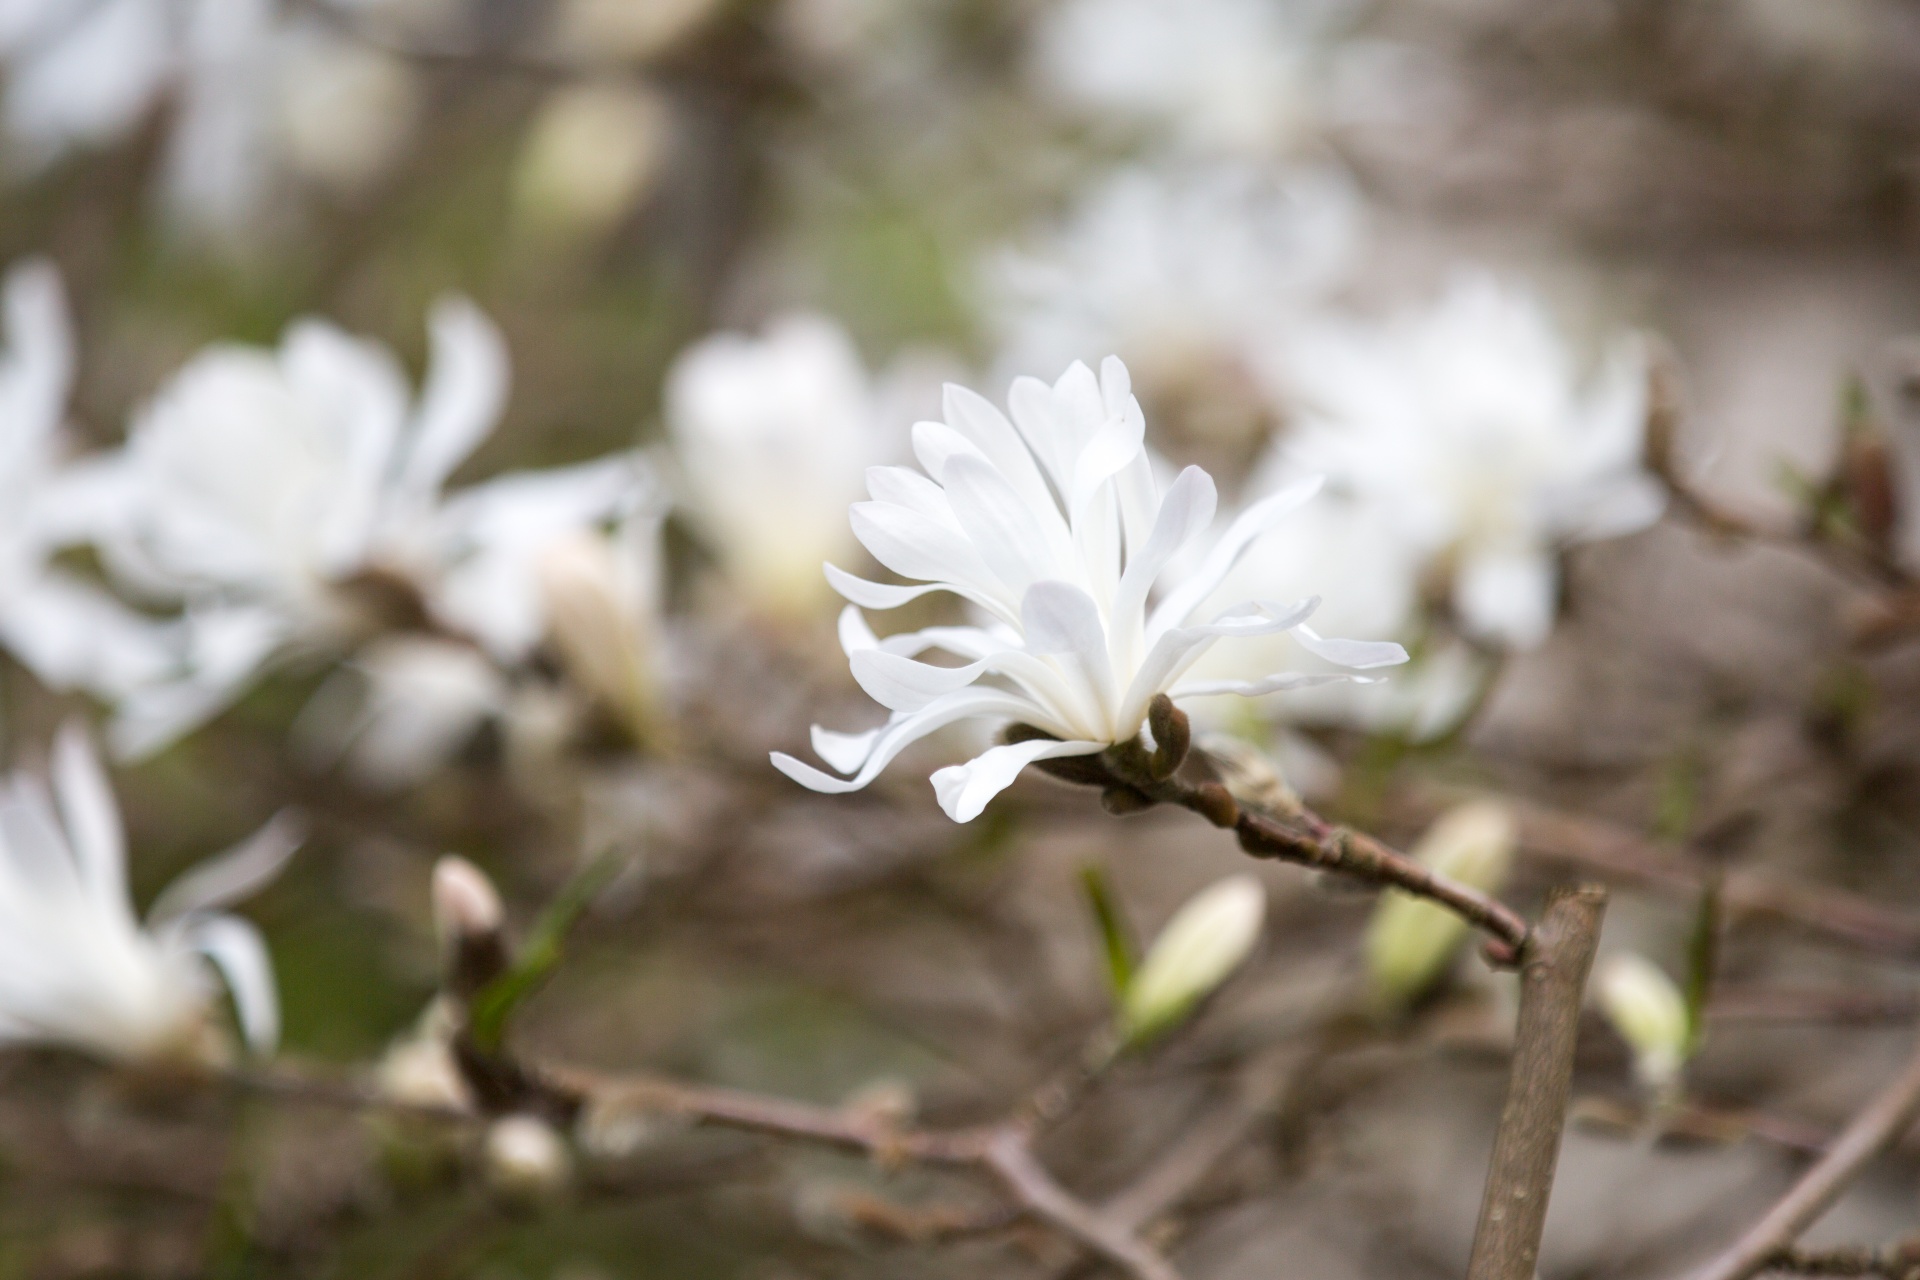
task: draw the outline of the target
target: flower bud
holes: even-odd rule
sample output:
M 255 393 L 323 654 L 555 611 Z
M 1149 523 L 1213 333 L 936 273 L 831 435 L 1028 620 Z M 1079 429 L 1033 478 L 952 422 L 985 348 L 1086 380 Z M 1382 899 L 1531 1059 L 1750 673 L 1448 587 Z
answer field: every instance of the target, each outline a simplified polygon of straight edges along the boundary
M 573 1158 L 566 1141 L 545 1121 L 528 1114 L 508 1115 L 493 1122 L 487 1130 L 483 1150 L 487 1180 L 498 1194 L 514 1203 L 533 1204 L 553 1198 L 565 1190 L 572 1178 Z
M 1185 1018 L 1198 1002 L 1214 991 L 1247 959 L 1259 939 L 1266 906 L 1266 894 L 1258 879 L 1248 873 L 1225 878 L 1197 894 L 1175 913 L 1148 951 L 1128 985 L 1123 997 L 1120 1021 L 1123 1040 L 1136 1044 L 1153 1037 Z
M 456 855 L 445 855 L 436 863 L 432 881 L 432 904 L 436 929 L 444 945 L 451 946 L 466 940 L 496 933 L 503 927 L 504 913 L 500 898 L 490 879 L 471 862 Z
M 1455 913 L 1434 903 L 1395 889 L 1384 892 L 1366 934 L 1365 951 L 1369 981 L 1378 1010 L 1388 1013 L 1401 1011 L 1425 994 L 1444 975 L 1471 927 Z M 1411 852 L 1416 860 L 1442 876 L 1487 893 L 1497 892 L 1509 874 L 1518 839 L 1515 821 L 1507 807 L 1492 801 L 1475 801 L 1455 808 L 1435 821 Z
M 659 93 L 636 83 L 586 83 L 554 92 L 537 115 L 529 131 L 514 177 L 516 213 L 522 225 L 540 238 L 559 241 L 590 240 L 612 230 L 655 179 L 667 152 L 670 130 L 669 109 Z
M 556 541 L 542 555 L 539 568 L 542 593 L 547 607 L 549 634 L 569 675 L 581 689 L 610 710 L 637 742 L 653 740 L 659 728 L 658 701 L 654 670 L 658 646 L 652 623 L 649 585 L 622 563 L 604 537 L 581 534 Z
M 1683 994 L 1665 972 L 1639 954 L 1623 953 L 1612 957 L 1602 965 L 1595 979 L 1595 992 L 1601 1010 L 1635 1054 L 1635 1072 L 1648 1088 L 1661 1092 L 1673 1087 L 1689 1052 L 1690 1022 Z

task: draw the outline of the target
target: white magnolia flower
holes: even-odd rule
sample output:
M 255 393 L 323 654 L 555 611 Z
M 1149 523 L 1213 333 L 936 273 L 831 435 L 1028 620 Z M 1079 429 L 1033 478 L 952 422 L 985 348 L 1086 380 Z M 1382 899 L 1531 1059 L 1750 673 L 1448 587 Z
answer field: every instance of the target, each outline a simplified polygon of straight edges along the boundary
M 1175 5 L 1159 0 L 1069 0 L 1045 13 L 1036 31 L 1035 70 L 1044 89 L 1075 108 L 1159 127 L 1181 145 L 1212 151 L 1266 153 L 1296 145 L 1317 121 L 1319 89 L 1315 54 L 1338 4 L 1322 3 L 1273 4 L 1262 0 L 1189 0 Z
M 1028 377 L 1012 383 L 1010 420 L 978 395 L 950 386 L 944 422 L 922 422 L 913 429 L 914 451 L 925 473 L 902 467 L 876 467 L 868 473 L 870 500 L 851 509 L 855 534 L 881 564 L 920 585 L 869 583 L 828 565 L 829 579 L 857 607 L 892 608 L 936 590 L 958 595 L 985 615 L 982 625 L 941 626 L 877 641 L 856 607 L 843 614 L 841 632 L 856 681 L 893 714 L 886 726 L 859 735 L 813 730 L 814 749 L 846 779 L 776 753 L 775 766 L 807 787 L 832 794 L 863 788 L 907 745 L 956 721 L 985 720 L 1027 724 L 1051 736 L 991 748 L 967 764 L 939 770 L 932 778 L 943 809 L 957 821 L 969 821 L 1031 761 L 1096 753 L 1139 733 L 1154 695 L 1259 694 L 1353 676 L 1270 672 L 1258 680 L 1186 681 L 1187 670 L 1217 641 L 1292 630 L 1310 654 L 1339 666 L 1361 670 L 1406 660 L 1398 644 L 1323 639 L 1304 624 L 1319 601 L 1255 601 L 1205 615 L 1200 608 L 1252 541 L 1312 496 L 1320 482 L 1306 480 L 1244 511 L 1208 553 L 1205 564 L 1170 591 L 1155 593 L 1164 571 L 1185 546 L 1206 535 L 1215 513 L 1216 491 L 1206 472 L 1191 466 L 1162 490 L 1144 447 L 1144 419 L 1120 360 L 1109 357 L 1099 378 L 1077 363 L 1052 386 Z M 920 662 L 917 655 L 937 648 L 964 660 L 958 667 Z
M 819 565 L 853 554 L 845 509 L 860 496 L 866 468 L 882 460 L 887 437 L 878 426 L 873 389 L 859 355 L 843 330 L 822 316 L 798 315 L 776 320 L 761 338 L 730 332 L 709 337 L 680 355 L 667 376 L 664 408 L 693 514 L 735 586 L 760 607 L 777 614 L 812 613 L 826 597 Z
M 190 226 L 215 233 L 245 232 L 260 213 L 277 180 L 289 171 L 345 188 L 361 182 L 390 157 L 406 134 L 416 95 L 410 72 L 396 59 L 347 40 L 319 19 L 273 0 L 18 0 L 0 11 L 0 59 L 8 73 L 2 110 L 17 167 L 36 170 L 70 150 L 124 142 L 164 102 L 173 108 L 160 178 L 167 206 Z M 349 0 L 355 21 L 364 21 L 390 0 Z
M 1147 386 L 1176 386 L 1225 375 L 1256 383 L 1264 376 L 1267 350 L 1294 330 L 1344 274 L 1358 239 L 1362 205 L 1350 183 L 1329 169 L 1304 169 L 1276 174 L 1249 165 L 1125 169 L 1092 190 L 1059 228 L 1036 242 L 989 258 L 983 275 L 988 308 L 997 318 L 1008 365 L 1049 369 L 1116 350 Z
M 20 771 L 0 784 L 0 1043 L 64 1045 L 117 1061 L 202 1060 L 214 1045 L 216 990 L 208 961 L 225 981 L 242 1033 L 255 1052 L 270 1052 L 278 1037 L 278 1005 L 268 953 L 252 925 L 219 909 L 259 888 L 275 875 L 300 840 L 294 823 L 283 815 L 247 841 L 176 880 L 155 902 L 144 924 L 136 919 L 127 893 L 125 836 L 109 783 L 79 726 L 68 725 L 56 740 L 51 766 L 51 794 L 40 778 Z
M 292 647 L 338 650 L 369 630 L 416 613 L 479 642 L 497 661 L 517 662 L 540 640 L 545 624 L 538 573 L 539 554 L 554 540 L 622 515 L 645 489 L 635 460 L 624 456 L 550 471 L 509 475 L 447 495 L 444 482 L 493 429 L 505 401 L 508 374 L 503 344 L 495 328 L 468 302 L 451 298 L 434 307 L 427 384 L 412 405 L 400 363 L 386 349 L 314 320 L 293 325 L 278 351 L 218 346 L 190 363 L 136 418 L 117 471 L 123 499 L 97 536 L 108 563 L 128 585 L 160 598 L 185 601 L 195 647 L 185 677 L 137 691 L 120 705 L 115 744 L 133 754 L 161 745 L 229 702 L 271 657 Z
M 0 356 L 0 642 L 44 683 L 57 690 L 82 689 L 110 698 L 167 670 L 175 661 L 178 634 L 133 612 L 94 585 L 50 564 L 52 554 L 83 537 L 88 520 L 102 494 L 83 463 L 76 465 L 64 455 L 62 432 L 74 363 L 73 347 L 60 280 L 51 263 L 31 261 L 10 268 L 0 289 L 0 320 L 4 320 L 5 350 Z
M 1617 536 L 1648 525 L 1662 510 L 1662 490 L 1640 467 L 1644 419 L 1644 355 L 1637 342 L 1619 342 L 1592 380 L 1583 380 L 1576 359 L 1537 301 L 1478 275 L 1458 277 L 1433 307 L 1379 324 L 1325 324 L 1301 336 L 1291 352 L 1290 374 L 1306 420 L 1290 451 L 1300 473 L 1325 473 L 1334 489 L 1355 498 L 1399 533 L 1426 564 L 1450 571 L 1453 608 L 1467 629 L 1481 638 L 1519 649 L 1539 644 L 1551 628 L 1558 583 L 1557 551 L 1566 543 Z

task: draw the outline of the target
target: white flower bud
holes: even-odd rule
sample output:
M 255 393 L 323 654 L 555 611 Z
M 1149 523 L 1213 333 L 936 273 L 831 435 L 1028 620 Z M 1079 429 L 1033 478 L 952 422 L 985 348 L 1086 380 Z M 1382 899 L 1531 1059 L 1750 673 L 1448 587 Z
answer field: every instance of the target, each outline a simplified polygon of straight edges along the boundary
M 1248 957 L 1259 938 L 1266 906 L 1266 893 L 1257 878 L 1247 873 L 1225 878 L 1197 894 L 1179 909 L 1156 939 L 1128 985 L 1121 1007 L 1121 1032 L 1128 1043 L 1139 1042 L 1169 1028 L 1222 983 Z
M 624 564 L 605 538 L 587 533 L 556 540 L 542 555 L 539 568 L 541 587 L 547 608 L 549 634 L 568 672 L 580 687 L 616 715 L 638 741 L 651 740 L 658 728 L 655 670 L 659 644 L 653 628 L 651 577 L 639 564 Z
M 522 225 L 535 234 L 560 240 L 589 239 L 607 232 L 631 209 L 658 173 L 667 151 L 670 131 L 669 109 L 659 93 L 638 83 L 591 83 L 560 90 L 551 95 L 531 126 L 514 175 L 516 211 Z
M 402 1104 L 463 1109 L 471 1107 L 471 1096 L 450 1048 L 455 1019 L 452 1007 L 443 997 L 430 1003 L 413 1029 L 392 1042 L 375 1068 L 375 1083 L 381 1096 Z
M 1444 974 L 1471 927 L 1455 913 L 1432 902 L 1390 889 L 1381 898 L 1366 935 L 1365 950 L 1369 979 L 1376 1001 L 1383 1011 L 1401 1010 L 1427 992 Z M 1519 838 L 1511 811 L 1495 801 L 1475 801 L 1455 808 L 1435 821 L 1411 852 L 1419 862 L 1447 878 L 1487 893 L 1497 892 L 1509 874 Z
M 471 862 L 455 855 L 442 856 L 435 867 L 432 882 L 432 904 L 436 929 L 445 946 L 462 939 L 479 937 L 498 931 L 503 925 L 504 911 L 498 894 L 490 879 Z
M 529 1115 L 509 1115 L 491 1123 L 483 1143 L 487 1179 L 496 1192 L 509 1199 L 525 1203 L 547 1200 L 564 1191 L 572 1178 L 573 1156 L 565 1140 L 545 1121 Z
M 1636 1073 L 1648 1088 L 1662 1092 L 1675 1085 L 1690 1048 L 1690 1022 L 1683 994 L 1663 970 L 1638 954 L 1624 953 L 1613 956 L 1603 963 L 1595 979 L 1595 993 L 1602 1011 L 1634 1053 Z

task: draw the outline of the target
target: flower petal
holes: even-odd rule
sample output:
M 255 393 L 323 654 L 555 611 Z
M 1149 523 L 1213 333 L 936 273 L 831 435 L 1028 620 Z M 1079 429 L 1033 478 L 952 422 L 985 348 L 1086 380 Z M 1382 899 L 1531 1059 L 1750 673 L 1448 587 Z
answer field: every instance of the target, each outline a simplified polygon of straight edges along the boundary
M 976 663 L 961 667 L 940 667 L 877 648 L 859 651 L 849 656 L 853 678 L 868 695 L 890 711 L 916 712 L 936 700 L 969 686 L 985 672 L 984 664 Z
M 1406 663 L 1410 658 L 1404 647 L 1395 642 L 1324 638 L 1303 623 L 1294 629 L 1294 640 L 1311 654 L 1341 666 L 1361 670 Z
M 231 996 L 242 1034 L 251 1051 L 260 1055 L 270 1054 L 279 1043 L 280 1013 L 272 963 L 262 937 L 249 921 L 223 914 L 193 916 L 185 920 L 180 935 L 182 942 L 211 961 L 220 973 Z
M 967 687 L 916 712 L 895 718 L 885 727 L 859 773 L 851 779 L 835 778 L 783 752 L 771 752 L 771 761 L 778 770 L 804 787 L 826 794 L 843 794 L 865 788 L 906 747 L 922 738 L 962 719 L 1000 715 L 1012 720 L 1024 717 L 1031 709 L 1018 698 L 999 690 Z
M 505 344 L 496 326 L 470 301 L 461 297 L 445 297 L 434 305 L 430 318 L 431 358 L 400 483 L 414 497 L 427 497 L 437 493 L 448 477 L 492 429 L 505 405 L 509 373 Z
M 992 748 L 965 764 L 946 767 L 935 772 L 932 781 L 942 810 L 956 822 L 965 823 L 978 816 L 991 799 L 1009 786 L 1029 763 L 1042 759 L 1093 754 L 1103 750 L 1106 744 L 1089 741 L 1060 741 L 1037 739 Z
M 196 865 L 169 884 L 155 900 L 148 914 L 149 924 L 158 924 L 225 907 L 252 895 L 276 877 L 307 836 L 307 821 L 295 811 L 287 808 L 274 815 L 263 827 L 235 846 Z
M 57 805 L 84 884 L 103 910 L 132 919 L 126 880 L 126 841 L 121 817 L 111 786 L 81 722 L 72 718 L 63 724 L 55 741 L 51 771 Z
M 1180 625 L 1218 587 L 1250 544 L 1280 520 L 1313 498 L 1324 484 L 1323 476 L 1311 476 L 1293 483 L 1250 506 L 1237 517 L 1194 574 L 1158 604 L 1148 622 L 1148 635 L 1154 637 L 1167 628 Z

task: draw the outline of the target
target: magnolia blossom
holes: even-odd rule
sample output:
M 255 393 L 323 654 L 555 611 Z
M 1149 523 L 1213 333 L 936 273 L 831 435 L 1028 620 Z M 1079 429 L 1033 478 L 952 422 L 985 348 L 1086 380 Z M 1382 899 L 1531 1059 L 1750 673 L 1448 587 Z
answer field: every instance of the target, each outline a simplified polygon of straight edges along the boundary
M 968 763 L 939 770 L 932 778 L 941 806 L 955 821 L 969 821 L 1030 762 L 1098 752 L 1139 734 L 1154 695 L 1256 694 L 1355 677 L 1341 673 L 1270 672 L 1254 680 L 1187 681 L 1188 670 L 1217 642 L 1290 631 L 1309 654 L 1335 666 L 1360 670 L 1403 662 L 1407 654 L 1398 644 L 1324 639 L 1306 624 L 1319 600 L 1252 601 L 1212 613 L 1201 607 L 1251 543 L 1315 493 L 1320 481 L 1310 478 L 1249 508 L 1215 541 L 1201 566 L 1169 590 L 1156 591 L 1168 566 L 1191 542 L 1206 537 L 1217 507 L 1214 483 L 1196 466 L 1161 487 L 1144 444 L 1144 418 L 1121 360 L 1109 357 L 1099 377 L 1076 363 L 1054 385 L 1023 377 L 1009 391 L 1011 419 L 971 391 L 948 387 L 944 422 L 920 422 L 912 435 L 921 468 L 876 467 L 867 474 L 870 499 L 851 508 L 854 533 L 881 564 L 918 585 L 867 582 L 830 565 L 827 576 L 852 605 L 842 616 L 841 635 L 856 681 L 893 714 L 886 726 L 856 735 L 814 729 L 814 748 L 843 778 L 776 752 L 774 765 L 812 790 L 835 793 L 864 788 L 907 745 L 957 721 L 1017 722 L 1049 735 L 990 748 Z M 939 626 L 878 641 L 858 610 L 894 608 L 931 592 L 951 592 L 980 611 L 978 625 Z M 965 664 L 940 667 L 917 658 L 942 649 Z
M 194 360 L 137 416 L 115 473 L 122 497 L 96 534 L 106 560 L 122 582 L 155 598 L 183 601 L 193 645 L 184 676 L 135 691 L 117 708 L 116 745 L 134 754 L 157 747 L 220 709 L 275 655 L 293 648 L 336 649 L 381 626 L 431 624 L 472 637 L 497 661 L 518 662 L 540 639 L 545 626 L 537 563 L 547 544 L 630 510 L 643 484 L 634 459 L 621 457 L 550 471 L 509 475 L 447 495 L 445 481 L 493 429 L 507 394 L 507 361 L 499 334 L 471 303 L 451 298 L 436 305 L 431 320 L 431 360 L 424 390 L 411 405 L 399 362 L 382 347 L 314 320 L 295 324 L 277 351 L 218 346 Z
M 1008 365 L 1054 369 L 1070 361 L 1116 350 L 1148 387 L 1177 387 L 1238 378 L 1246 395 L 1259 395 L 1269 350 L 1295 330 L 1345 272 L 1358 239 L 1362 205 L 1350 182 L 1329 169 L 1299 169 L 1278 174 L 1245 165 L 1125 169 L 1092 190 L 1057 229 L 1019 248 L 1000 252 L 986 263 L 983 282 L 989 310 L 998 320 Z
M 1458 277 L 1433 307 L 1381 323 L 1320 325 L 1297 338 L 1288 364 L 1304 421 L 1289 453 L 1300 473 L 1326 473 L 1333 489 L 1362 503 L 1373 518 L 1388 522 L 1424 564 L 1450 573 L 1453 610 L 1469 633 L 1491 642 L 1522 649 L 1539 644 L 1551 628 L 1558 585 L 1557 551 L 1566 543 L 1612 537 L 1641 528 L 1659 516 L 1663 492 L 1640 465 L 1644 420 L 1644 356 L 1637 342 L 1617 343 L 1592 379 L 1583 379 L 1577 361 L 1537 300 L 1479 275 Z
M 254 837 L 177 879 L 155 902 L 144 924 L 136 919 L 128 896 L 125 839 L 114 796 L 81 728 L 69 724 L 56 739 L 51 765 L 51 793 L 39 777 L 19 771 L 0 784 L 0 1043 L 58 1044 L 117 1061 L 201 1060 L 214 1049 L 216 988 L 207 962 L 223 978 L 246 1041 L 256 1052 L 270 1052 L 278 1039 L 278 1006 L 268 954 L 253 925 L 219 910 L 270 881 L 300 840 L 292 821 L 278 817 Z
M 359 184 L 390 157 L 405 134 L 416 94 L 410 73 L 397 59 L 348 40 L 327 23 L 276 0 L 21 0 L 0 11 L 0 58 L 8 72 L 1 112 L 18 167 L 35 170 L 71 149 L 119 144 L 165 101 L 173 107 L 162 172 L 163 194 L 171 211 L 200 229 L 226 233 L 247 230 L 280 174 L 292 172 L 342 188 Z M 347 0 L 355 21 L 365 21 L 402 0 Z
M 111 698 L 168 670 L 175 663 L 179 632 L 135 614 L 92 584 L 49 563 L 57 550 L 82 538 L 101 495 L 86 466 L 64 456 L 62 429 L 75 359 L 59 277 L 50 263 L 31 261 L 11 268 L 0 291 L 0 319 L 4 319 L 5 351 L 0 357 L 0 642 L 46 685 L 59 690 L 82 689 Z
M 1316 123 L 1319 88 L 1315 54 L 1338 4 L 1310 1 L 1282 6 L 1258 0 L 1192 0 L 1172 5 L 1153 0 L 1069 0 L 1045 13 L 1037 29 L 1034 64 L 1043 90 L 1091 115 L 1118 117 L 1160 128 L 1178 144 L 1204 150 L 1265 153 L 1295 145 Z
M 798 315 L 776 320 L 761 338 L 731 333 L 712 336 L 681 354 L 669 372 L 665 392 L 666 416 L 693 515 L 734 585 L 760 607 L 775 613 L 811 613 L 825 596 L 819 565 L 853 553 L 844 511 L 861 493 L 865 468 L 880 461 L 887 438 L 878 425 L 874 393 L 857 351 L 843 330 L 822 316 Z

